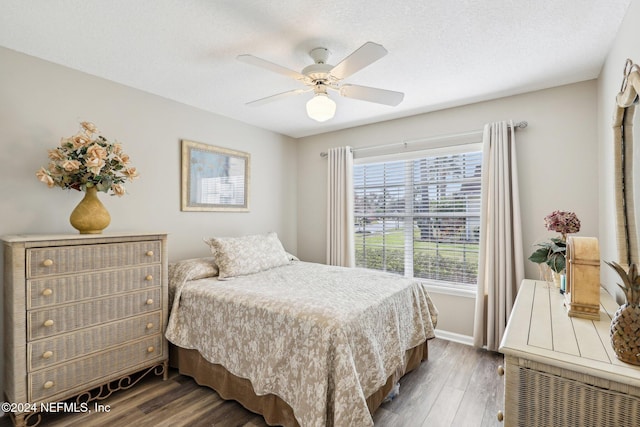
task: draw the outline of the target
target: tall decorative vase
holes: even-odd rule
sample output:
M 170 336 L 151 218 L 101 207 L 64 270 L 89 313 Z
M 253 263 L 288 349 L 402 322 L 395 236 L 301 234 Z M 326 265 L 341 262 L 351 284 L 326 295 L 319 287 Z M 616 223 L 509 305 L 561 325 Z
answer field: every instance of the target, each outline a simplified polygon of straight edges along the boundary
M 552 270 L 552 277 L 555 287 L 559 289 L 561 286 L 561 274 L 556 272 Z
M 85 196 L 71 213 L 70 220 L 71 225 L 82 234 L 101 234 L 104 229 L 109 225 L 111 219 L 109 213 L 98 197 L 96 187 L 88 187 L 85 192 Z

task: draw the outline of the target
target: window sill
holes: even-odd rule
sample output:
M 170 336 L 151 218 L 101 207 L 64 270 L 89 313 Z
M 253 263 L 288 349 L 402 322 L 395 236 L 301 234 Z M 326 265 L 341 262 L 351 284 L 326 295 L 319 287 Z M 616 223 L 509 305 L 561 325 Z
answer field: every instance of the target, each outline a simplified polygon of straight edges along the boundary
M 450 295 L 455 296 L 475 299 L 477 294 L 475 287 L 470 287 L 453 284 L 444 284 L 423 280 L 422 283 L 425 289 L 429 292 Z

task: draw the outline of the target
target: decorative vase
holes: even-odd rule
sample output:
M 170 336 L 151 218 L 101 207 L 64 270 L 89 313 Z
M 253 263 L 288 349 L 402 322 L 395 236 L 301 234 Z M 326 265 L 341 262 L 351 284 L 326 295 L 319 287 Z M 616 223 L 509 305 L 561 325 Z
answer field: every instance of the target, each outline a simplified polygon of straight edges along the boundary
M 624 362 L 636 365 L 640 365 L 640 305 L 626 303 L 620 306 L 613 317 L 610 328 L 610 332 L 611 344 L 618 359 Z
M 561 274 L 556 272 L 552 270 L 552 276 L 555 287 L 559 289 L 561 286 Z
M 80 234 L 101 234 L 104 229 L 109 225 L 111 219 L 108 211 L 98 198 L 96 187 L 87 187 L 85 193 L 84 197 L 72 212 L 70 218 L 70 223 L 75 229 L 79 230 Z

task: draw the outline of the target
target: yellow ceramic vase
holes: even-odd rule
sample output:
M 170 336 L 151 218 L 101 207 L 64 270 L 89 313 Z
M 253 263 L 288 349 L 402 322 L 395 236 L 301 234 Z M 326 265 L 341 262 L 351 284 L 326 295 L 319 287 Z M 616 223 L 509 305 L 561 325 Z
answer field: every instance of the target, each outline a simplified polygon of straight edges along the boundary
M 71 213 L 70 220 L 71 225 L 82 234 L 100 234 L 110 223 L 111 219 L 109 213 L 105 207 L 100 201 L 97 195 L 97 191 L 96 187 L 88 187 L 85 192 L 85 196 Z

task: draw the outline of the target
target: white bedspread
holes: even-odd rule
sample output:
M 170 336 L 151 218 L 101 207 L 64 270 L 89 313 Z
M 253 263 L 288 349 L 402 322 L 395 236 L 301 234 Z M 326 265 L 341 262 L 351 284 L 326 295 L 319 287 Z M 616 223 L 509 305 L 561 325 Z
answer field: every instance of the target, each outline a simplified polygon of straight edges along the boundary
M 275 394 L 289 404 L 301 426 L 373 426 L 373 421 L 367 407 L 365 399 L 384 384 L 389 376 L 404 364 L 405 351 L 433 337 L 437 312 L 422 284 L 398 276 L 361 269 L 352 269 L 301 262 L 293 262 L 289 265 L 227 281 L 220 281 L 215 278 L 192 280 L 188 269 L 174 272 L 170 285 L 175 298 L 166 335 L 173 344 L 185 348 L 198 350 L 204 358 L 213 363 L 220 364 L 236 376 L 249 379 L 258 395 Z

